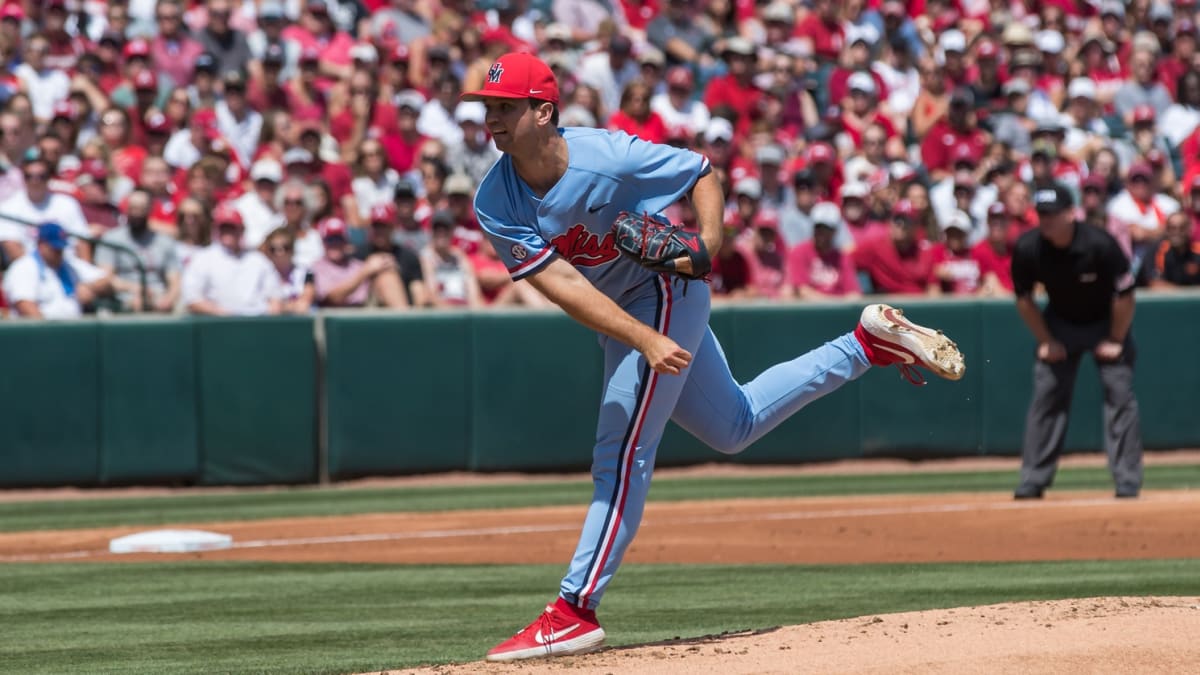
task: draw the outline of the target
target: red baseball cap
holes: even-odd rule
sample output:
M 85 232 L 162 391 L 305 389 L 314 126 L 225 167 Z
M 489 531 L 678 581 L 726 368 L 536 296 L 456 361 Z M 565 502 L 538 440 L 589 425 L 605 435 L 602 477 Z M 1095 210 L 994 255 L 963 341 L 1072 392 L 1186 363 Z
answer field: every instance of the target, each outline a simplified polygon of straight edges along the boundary
M 133 80 L 135 90 L 140 91 L 144 90 L 153 91 L 157 91 L 158 87 L 158 83 L 156 75 L 151 70 L 141 70 L 135 76 Z
M 171 123 L 162 112 L 152 111 L 146 115 L 144 123 L 147 131 L 151 133 L 168 133 L 171 129 Z
M 461 101 L 478 101 L 487 98 L 500 98 L 519 99 L 530 98 L 547 101 L 557 104 L 559 100 L 559 89 L 554 75 L 548 65 L 533 55 L 513 52 L 501 56 L 492 65 L 487 74 L 487 81 L 482 89 L 462 94 Z
M 681 66 L 673 66 L 667 73 L 665 79 L 669 86 L 684 87 L 690 89 L 694 86 L 694 79 L 692 73 L 687 67 Z
M 244 222 L 240 213 L 230 202 L 222 202 L 216 206 L 213 212 L 213 223 L 214 227 L 224 224 L 236 225 L 238 227 L 244 229 Z
M 1091 173 L 1082 181 L 1081 185 L 1082 189 L 1093 188 L 1103 191 L 1107 189 L 1107 180 L 1101 175 L 1097 173 Z
M 1127 178 L 1132 179 L 1135 177 L 1152 178 L 1155 174 L 1154 169 L 1150 163 L 1145 161 L 1137 161 L 1132 164 L 1128 171 Z
M 328 217 L 318 223 L 317 229 L 322 239 L 326 239 L 337 236 L 345 238 L 348 232 L 348 228 L 346 224 L 342 219 L 335 217 Z
M 906 199 L 902 199 L 895 203 L 892 210 L 892 215 L 893 219 L 898 218 L 905 218 L 911 220 L 916 219 L 918 214 L 916 209 L 910 201 Z
M 192 116 L 191 123 L 201 127 L 215 129 L 217 125 L 217 121 L 215 111 L 210 108 L 205 108 L 195 112 Z
M 990 40 L 983 40 L 978 45 L 976 53 L 976 58 L 996 58 L 998 55 L 998 48 L 996 44 Z
M 54 105 L 52 119 L 65 119 L 74 121 L 77 115 L 76 105 L 71 100 L 61 100 Z
M 20 21 L 25 18 L 25 14 L 20 4 L 6 4 L 0 11 L 0 20 L 5 19 L 10 19 Z
M 127 59 L 134 57 L 148 57 L 150 53 L 150 45 L 145 39 L 139 38 L 130 41 L 123 47 L 123 56 Z
M 1151 122 L 1155 120 L 1156 116 L 1156 110 L 1151 106 L 1146 104 L 1142 104 L 1135 107 L 1132 113 L 1133 123 Z
M 106 179 L 108 175 L 108 170 L 103 160 L 97 159 L 89 159 L 83 161 L 80 166 L 78 177 L 86 176 L 95 181 L 102 181 Z
M 993 216 L 1007 216 L 1007 210 L 1005 204 L 999 200 L 989 206 L 987 214 L 989 218 Z
M 397 214 L 395 207 L 390 203 L 380 203 L 373 206 L 370 211 L 370 223 L 385 223 L 389 225 L 393 225 Z
M 833 147 L 827 143 L 823 142 L 813 143 L 809 150 L 809 160 L 811 163 L 832 162 L 835 157 L 835 153 Z

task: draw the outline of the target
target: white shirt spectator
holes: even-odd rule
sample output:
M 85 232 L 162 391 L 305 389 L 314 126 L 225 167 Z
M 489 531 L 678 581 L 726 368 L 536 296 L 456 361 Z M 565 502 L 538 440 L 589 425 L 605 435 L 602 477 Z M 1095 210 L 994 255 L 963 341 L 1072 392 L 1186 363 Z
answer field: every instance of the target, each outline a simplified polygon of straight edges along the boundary
M 455 121 L 451 112 L 447 111 L 437 99 L 432 99 L 423 106 L 417 121 L 417 130 L 423 135 L 440 140 L 446 145 L 455 145 L 462 142 L 463 133 L 461 128 Z
M 310 270 L 315 262 L 325 256 L 324 243 L 316 229 L 310 228 L 296 237 L 293 263 L 297 266 Z
M 163 157 L 172 167 L 187 169 L 197 162 L 201 156 L 200 151 L 192 143 L 190 130 L 185 128 L 175 132 L 168 140 L 163 151 Z
M 43 120 L 50 120 L 53 116 L 53 110 L 56 103 L 67 99 L 70 91 L 70 79 L 64 71 L 55 69 L 46 69 L 39 73 L 27 63 L 22 63 L 13 70 L 15 76 L 25 85 L 25 89 L 30 98 L 33 113 L 36 118 Z
M 284 294 L 277 271 L 265 256 L 254 250 L 247 250 L 234 254 L 218 243 L 214 243 L 192 257 L 184 272 L 182 282 L 182 298 L 185 306 L 204 300 L 210 301 L 225 311 L 235 315 L 251 316 L 266 314 L 269 300 L 281 300 Z
M 668 93 L 661 93 L 652 95 L 650 103 L 651 109 L 659 114 L 668 129 L 686 129 L 689 138 L 693 138 L 702 133 L 707 129 L 711 116 L 709 109 L 702 101 L 689 100 L 683 108 L 676 108 L 671 102 Z
M 968 242 L 972 246 L 986 237 L 987 209 L 998 200 L 998 190 L 994 185 L 986 184 L 977 186 L 966 213 L 970 217 L 972 228 L 968 233 Z M 958 207 L 954 192 L 954 177 L 950 176 L 934 184 L 929 191 L 929 201 L 939 224 L 943 225 L 948 222 L 958 213 L 962 212 Z
M 50 193 L 42 204 L 33 204 L 25 191 L 20 191 L 0 204 L 0 216 L 9 216 L 36 225 L 48 222 L 55 222 L 62 226 L 69 234 L 80 236 L 89 236 L 87 221 L 77 200 L 71 196 L 59 193 Z M 0 241 L 20 241 L 27 252 L 34 250 L 36 241 L 36 227 L 28 227 L 0 217 Z
M 1200 124 L 1200 109 L 1179 103 L 1175 103 L 1168 107 L 1157 124 L 1158 133 L 1167 138 L 1173 147 L 1178 147 Z
M 249 168 L 249 163 L 255 155 L 261 134 L 263 119 L 261 114 L 253 110 L 247 110 L 245 118 L 239 121 L 234 116 L 224 101 L 219 101 L 214 108 L 217 119 L 218 128 L 223 136 L 233 145 L 241 162 L 245 168 Z
M 233 201 L 233 206 L 242 217 L 245 227 L 243 238 L 244 245 L 249 248 L 257 248 L 271 231 L 283 224 L 283 217 L 275 212 L 271 204 L 264 202 L 254 190 L 250 190 Z
M 1142 205 L 1137 202 L 1127 189 L 1123 191 L 1109 201 L 1107 206 L 1108 220 L 1108 229 L 1131 261 L 1135 275 L 1153 244 L 1149 243 L 1134 244 L 1132 240 L 1132 230 L 1161 231 L 1168 217 L 1180 209 L 1180 203 L 1165 194 L 1155 194 L 1150 203 Z
M 882 79 L 888 90 L 888 97 L 886 101 L 893 114 L 901 116 L 907 116 L 911 113 L 920 90 L 920 75 L 916 68 L 912 67 L 904 71 L 898 70 L 887 63 L 880 61 L 871 66 L 872 71 Z
M 361 176 L 354 178 L 351 184 L 351 189 L 357 203 L 359 215 L 364 220 L 369 218 L 371 208 L 380 204 L 387 204 L 392 202 L 395 189 L 400 180 L 400 174 L 393 169 L 387 168 L 379 181 L 373 180 L 367 176 Z
M 606 114 L 611 114 L 619 109 L 621 95 L 626 85 L 640 75 L 640 69 L 634 58 L 629 58 L 619 72 L 613 72 L 608 52 L 598 52 L 584 57 L 579 68 L 579 81 L 596 89 L 604 106 Z
M 45 319 L 70 319 L 82 316 L 82 309 L 74 292 L 68 290 L 59 274 L 47 266 L 36 253 L 28 253 L 14 262 L 3 277 L 3 289 L 8 302 L 14 308 L 17 302 L 28 301 L 34 302 Z M 91 283 L 106 276 L 105 271 L 80 259 L 64 258 L 64 264 L 73 284 Z

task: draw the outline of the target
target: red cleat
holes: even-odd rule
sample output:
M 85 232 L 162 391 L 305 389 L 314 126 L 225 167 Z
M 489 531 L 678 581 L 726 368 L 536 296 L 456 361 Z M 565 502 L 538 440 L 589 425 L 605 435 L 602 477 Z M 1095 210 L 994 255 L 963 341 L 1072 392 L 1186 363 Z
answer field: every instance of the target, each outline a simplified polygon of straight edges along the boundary
M 870 363 L 877 366 L 898 366 L 903 376 L 914 384 L 925 384 L 924 378 L 915 370 L 914 366 L 925 368 L 946 379 L 957 380 L 963 376 L 965 369 L 963 356 L 955 344 L 940 331 L 915 324 L 904 317 L 902 311 L 884 304 L 873 304 L 863 310 L 855 335 L 862 345 Z
M 605 632 L 598 623 L 594 611 L 574 607 L 560 597 L 554 604 L 547 605 L 543 613 L 528 626 L 511 638 L 501 643 L 488 652 L 486 657 L 487 661 L 511 661 L 552 656 L 578 655 L 594 651 L 602 646 L 605 638 Z

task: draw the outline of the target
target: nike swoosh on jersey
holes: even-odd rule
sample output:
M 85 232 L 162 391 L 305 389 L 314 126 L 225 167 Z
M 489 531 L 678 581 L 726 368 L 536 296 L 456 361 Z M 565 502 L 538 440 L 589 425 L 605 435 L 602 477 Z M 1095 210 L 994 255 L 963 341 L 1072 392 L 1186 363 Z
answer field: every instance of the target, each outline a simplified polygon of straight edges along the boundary
M 553 631 L 544 636 L 540 629 L 536 632 L 534 638 L 537 643 L 543 645 L 559 641 L 566 636 L 579 628 L 581 624 L 577 623 L 557 631 Z
M 595 213 L 611 204 L 611 202 L 607 202 L 593 207 L 589 207 L 588 210 L 589 213 Z

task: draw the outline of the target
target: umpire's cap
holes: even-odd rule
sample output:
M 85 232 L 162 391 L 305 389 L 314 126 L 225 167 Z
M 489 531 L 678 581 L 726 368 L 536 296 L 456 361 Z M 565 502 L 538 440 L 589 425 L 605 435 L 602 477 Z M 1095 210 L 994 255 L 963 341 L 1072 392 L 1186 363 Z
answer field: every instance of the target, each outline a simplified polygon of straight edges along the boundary
M 1035 209 L 1038 214 L 1054 214 L 1074 208 L 1074 200 L 1070 191 L 1062 183 L 1055 182 L 1055 184 L 1038 189 L 1034 196 Z

